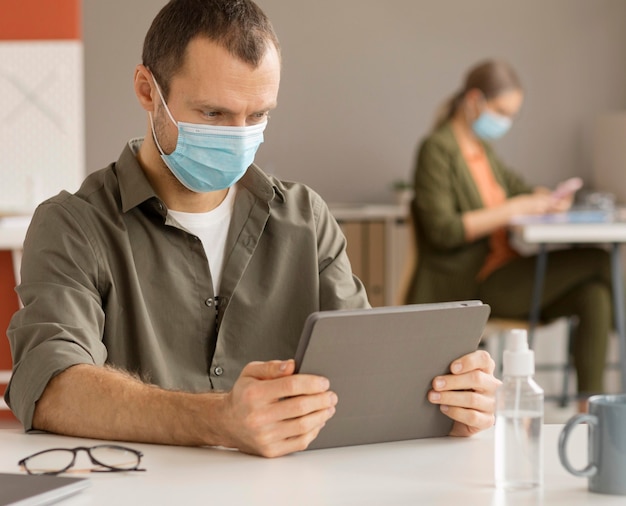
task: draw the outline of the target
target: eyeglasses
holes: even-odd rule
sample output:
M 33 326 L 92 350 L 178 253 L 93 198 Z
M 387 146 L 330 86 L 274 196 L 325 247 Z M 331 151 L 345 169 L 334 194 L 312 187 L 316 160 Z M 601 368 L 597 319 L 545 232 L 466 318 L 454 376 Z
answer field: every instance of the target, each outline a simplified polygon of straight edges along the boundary
M 90 447 L 77 447 L 72 449 L 64 448 L 53 448 L 36 453 L 19 461 L 18 465 L 31 475 L 56 475 L 66 472 L 75 465 L 77 453 L 83 449 L 88 455 L 92 464 L 102 468 L 84 469 L 75 469 L 74 472 L 111 472 L 134 471 L 146 471 L 138 468 L 143 454 L 139 451 L 127 447 L 114 445 L 97 445 Z

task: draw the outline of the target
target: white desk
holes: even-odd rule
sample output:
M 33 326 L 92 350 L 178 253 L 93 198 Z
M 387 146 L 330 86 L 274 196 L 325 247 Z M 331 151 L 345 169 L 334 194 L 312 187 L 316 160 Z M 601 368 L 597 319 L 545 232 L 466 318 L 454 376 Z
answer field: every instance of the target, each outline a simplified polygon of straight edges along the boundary
M 94 473 L 89 475 L 93 486 L 62 503 L 68 505 L 184 505 L 207 504 L 293 506 L 373 505 L 377 506 L 414 505 L 470 506 L 561 505 L 624 505 L 626 497 L 593 494 L 588 492 L 586 479 L 573 477 L 562 468 L 558 460 L 557 441 L 562 425 L 545 425 L 544 429 L 545 483 L 543 489 L 502 493 L 493 488 L 493 429 L 472 438 L 444 438 L 311 451 L 271 460 L 245 455 L 235 451 L 136 444 L 127 444 L 144 452 L 142 464 L 148 471 L 140 473 Z M 94 441 L 49 435 L 26 435 L 17 430 L 0 430 L 0 472 L 19 472 L 16 461 L 37 451 L 54 447 L 72 447 L 99 443 Z M 586 428 L 578 427 L 570 439 L 570 457 L 575 466 L 582 465 L 586 455 Z
M 622 392 L 626 392 L 626 322 L 624 292 L 624 282 L 620 251 L 621 244 L 626 242 L 626 221 L 624 217 L 624 210 L 620 210 L 618 219 L 611 221 L 595 223 L 565 222 L 554 221 L 548 222 L 533 221 L 531 216 L 527 222 L 522 221 L 513 225 L 513 230 L 523 242 L 539 245 L 539 249 L 533 294 L 531 302 L 530 325 L 532 330 L 539 319 L 541 297 L 548 256 L 547 251 L 547 244 L 609 244 L 611 248 L 611 265 L 615 327 L 619 337 L 620 345 L 620 360 Z

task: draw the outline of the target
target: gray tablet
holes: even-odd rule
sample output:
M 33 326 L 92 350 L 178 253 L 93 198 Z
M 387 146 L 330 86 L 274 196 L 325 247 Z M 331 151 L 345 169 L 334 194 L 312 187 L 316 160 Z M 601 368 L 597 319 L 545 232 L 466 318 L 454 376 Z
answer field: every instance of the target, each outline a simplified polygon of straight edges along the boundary
M 489 306 L 479 301 L 461 301 L 432 304 L 424 304 L 354 310 L 323 311 L 311 314 L 305 324 L 295 359 L 297 372 L 315 374 L 327 377 L 330 381 L 330 389 L 337 393 L 339 399 L 336 412 L 309 447 L 313 449 L 441 436 L 448 435 L 453 422 L 426 399 L 434 376 L 448 373 L 452 360 L 477 349 L 490 310 Z

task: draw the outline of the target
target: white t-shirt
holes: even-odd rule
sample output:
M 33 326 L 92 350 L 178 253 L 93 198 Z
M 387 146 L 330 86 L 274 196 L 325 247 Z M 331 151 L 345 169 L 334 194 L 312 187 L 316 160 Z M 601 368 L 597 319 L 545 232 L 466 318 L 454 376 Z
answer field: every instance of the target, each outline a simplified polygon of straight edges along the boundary
M 209 264 L 215 296 L 219 294 L 220 285 L 224 261 L 226 240 L 234 205 L 236 190 L 236 185 L 230 188 L 225 198 L 218 207 L 208 212 L 202 213 L 191 213 L 169 210 L 168 213 L 181 225 L 187 230 L 199 237 L 203 245 Z

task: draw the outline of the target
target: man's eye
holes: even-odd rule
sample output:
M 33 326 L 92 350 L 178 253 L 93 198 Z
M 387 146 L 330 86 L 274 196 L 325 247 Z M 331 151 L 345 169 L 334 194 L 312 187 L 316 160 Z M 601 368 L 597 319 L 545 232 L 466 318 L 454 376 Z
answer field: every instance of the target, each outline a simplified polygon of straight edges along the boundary
M 261 113 L 256 113 L 251 116 L 251 121 L 257 122 L 261 122 L 266 119 L 270 117 L 268 112 L 259 112 Z
M 205 111 L 204 114 L 206 117 L 213 118 L 218 117 L 220 113 L 217 111 Z

